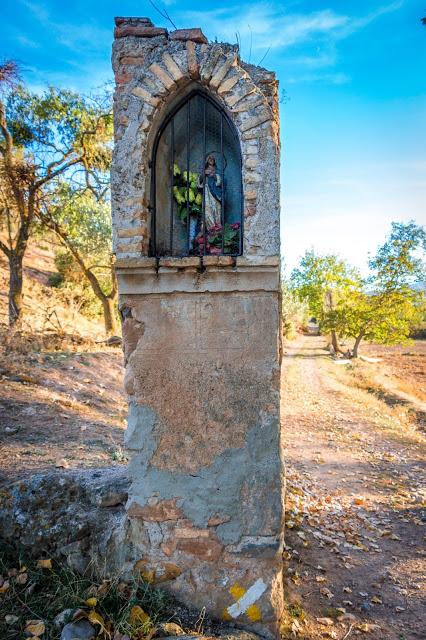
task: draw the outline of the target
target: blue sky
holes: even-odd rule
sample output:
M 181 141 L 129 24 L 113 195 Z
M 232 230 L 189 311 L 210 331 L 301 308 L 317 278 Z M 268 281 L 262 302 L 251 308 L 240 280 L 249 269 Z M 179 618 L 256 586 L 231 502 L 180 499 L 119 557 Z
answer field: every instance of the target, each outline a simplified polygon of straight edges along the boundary
M 277 72 L 281 88 L 287 95 L 281 105 L 282 149 L 282 250 L 287 267 L 293 267 L 305 249 L 313 247 L 320 252 L 336 252 L 358 266 L 364 266 L 368 254 L 382 241 L 392 220 L 414 220 L 426 224 L 426 28 L 420 24 L 420 18 L 426 14 L 426 0 L 360 0 L 356 2 L 303 0 L 249 3 L 218 0 L 208 3 L 183 0 L 166 0 L 167 9 L 178 27 L 201 26 L 208 38 L 235 42 L 238 33 L 244 59 L 257 64 L 265 55 L 263 65 Z M 72 3 L 30 0 L 7 0 L 0 27 L 0 57 L 17 58 L 24 67 L 26 80 L 33 88 L 41 88 L 48 83 L 86 91 L 112 78 L 109 62 L 114 15 L 149 15 L 157 25 L 168 26 L 147 1 L 76 0 Z

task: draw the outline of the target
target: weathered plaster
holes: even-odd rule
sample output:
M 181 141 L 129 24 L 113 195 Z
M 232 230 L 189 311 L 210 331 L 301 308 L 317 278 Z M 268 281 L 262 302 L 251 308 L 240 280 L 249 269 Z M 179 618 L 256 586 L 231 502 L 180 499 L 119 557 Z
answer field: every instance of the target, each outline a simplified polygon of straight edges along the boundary
M 174 35 L 158 29 L 147 20 L 119 18 L 113 52 L 113 65 L 116 76 L 115 111 L 115 143 L 112 183 L 114 242 L 126 365 L 125 385 L 129 398 L 129 415 L 125 443 L 130 455 L 129 471 L 132 482 L 127 507 L 128 519 L 116 544 L 120 551 L 121 570 L 138 571 L 146 579 L 159 583 L 192 606 L 207 607 L 212 614 L 269 635 L 277 634 L 283 601 L 281 567 L 283 516 L 283 475 L 280 439 L 279 390 L 280 353 L 279 256 L 279 140 L 277 83 L 273 73 L 241 62 L 236 45 L 207 42 L 200 30 L 181 30 Z M 244 207 L 244 249 L 242 257 L 216 256 L 154 259 L 149 257 L 151 159 L 153 142 L 159 126 L 176 103 L 195 86 L 201 86 L 224 107 L 235 126 L 241 148 Z

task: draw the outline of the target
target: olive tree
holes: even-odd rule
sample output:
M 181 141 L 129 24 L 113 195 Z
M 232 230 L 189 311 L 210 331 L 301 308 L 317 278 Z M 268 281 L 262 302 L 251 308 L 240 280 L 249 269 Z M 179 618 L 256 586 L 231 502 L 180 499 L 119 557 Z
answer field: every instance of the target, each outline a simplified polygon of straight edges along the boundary
M 19 325 L 22 315 L 23 260 L 36 218 L 46 200 L 50 198 L 60 176 L 79 183 L 84 188 L 97 191 L 108 188 L 106 173 L 109 167 L 111 155 L 112 118 L 108 104 L 101 100 L 86 97 L 74 92 L 51 87 L 40 93 L 30 91 L 20 80 L 16 63 L 8 61 L 0 66 L 0 249 L 6 255 L 9 265 L 9 325 Z

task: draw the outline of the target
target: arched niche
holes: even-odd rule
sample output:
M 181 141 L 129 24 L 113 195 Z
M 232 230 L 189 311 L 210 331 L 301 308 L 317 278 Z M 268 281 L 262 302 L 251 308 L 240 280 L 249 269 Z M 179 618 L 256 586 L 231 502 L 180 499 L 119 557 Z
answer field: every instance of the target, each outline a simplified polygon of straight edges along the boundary
M 200 89 L 195 89 L 186 95 L 168 114 L 159 128 L 153 145 L 152 162 L 151 215 L 152 224 L 151 229 L 150 253 L 154 256 L 223 255 L 241 255 L 243 226 L 242 165 L 240 145 L 236 129 L 226 112 L 210 94 Z

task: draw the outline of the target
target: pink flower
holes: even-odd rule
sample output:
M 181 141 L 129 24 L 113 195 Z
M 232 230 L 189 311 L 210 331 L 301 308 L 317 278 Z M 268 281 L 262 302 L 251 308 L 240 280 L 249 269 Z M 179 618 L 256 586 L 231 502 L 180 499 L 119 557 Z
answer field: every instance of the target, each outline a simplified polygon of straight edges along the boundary
M 236 230 L 238 230 L 240 228 L 240 224 L 241 223 L 237 222 L 235 223 L 234 223 L 230 225 L 231 229 Z
M 216 224 L 209 228 L 209 232 L 214 232 L 222 230 L 222 225 L 218 224 Z
M 211 247 L 210 250 L 210 254 L 213 255 L 219 255 L 221 253 L 221 249 L 218 247 Z

